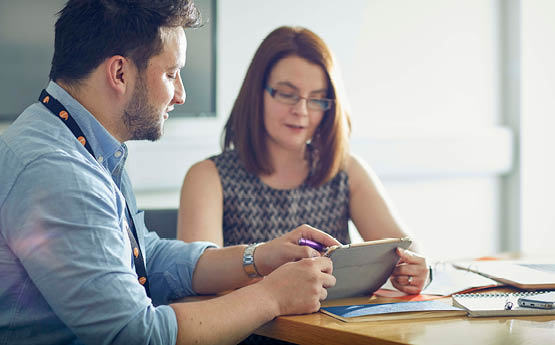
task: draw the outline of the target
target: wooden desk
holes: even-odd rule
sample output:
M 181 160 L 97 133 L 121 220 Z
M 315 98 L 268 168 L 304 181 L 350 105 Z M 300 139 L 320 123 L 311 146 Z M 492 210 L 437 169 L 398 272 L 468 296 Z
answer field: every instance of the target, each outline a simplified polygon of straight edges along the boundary
M 439 319 L 435 318 L 429 319 L 404 320 L 352 323 L 345 323 L 319 312 L 314 314 L 295 316 L 285 316 L 279 317 L 258 329 L 255 333 L 261 335 L 305 345 L 330 344 L 343 344 L 347 345 L 362 344 L 442 344 L 457 345 L 461 344 L 482 345 L 494 344 L 499 345 L 534 344 L 542 345 L 555 344 L 555 316 L 501 317 L 479 318 L 472 318 L 461 316 Z M 336 304 L 358 304 L 367 303 L 368 298 L 348 299 L 348 303 L 333 303 Z

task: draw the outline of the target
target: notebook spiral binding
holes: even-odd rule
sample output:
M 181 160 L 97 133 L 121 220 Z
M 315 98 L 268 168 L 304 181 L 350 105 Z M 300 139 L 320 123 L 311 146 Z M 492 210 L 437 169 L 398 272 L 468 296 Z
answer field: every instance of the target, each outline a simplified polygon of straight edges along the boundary
M 512 292 L 502 293 L 478 293 L 458 294 L 454 294 L 453 297 L 481 297 L 488 298 L 495 297 L 524 296 L 529 296 L 550 292 L 550 290 L 546 290 L 544 291 L 528 291 L 516 292 L 510 293 Z

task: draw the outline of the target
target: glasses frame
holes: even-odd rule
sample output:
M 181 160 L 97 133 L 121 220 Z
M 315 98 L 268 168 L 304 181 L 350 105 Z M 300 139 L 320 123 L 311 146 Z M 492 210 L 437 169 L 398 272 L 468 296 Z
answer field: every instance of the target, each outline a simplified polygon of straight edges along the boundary
M 276 97 L 277 94 L 285 94 L 289 95 L 288 93 L 282 92 L 276 89 L 266 85 L 264 89 L 268 92 L 273 99 L 280 103 L 288 105 L 295 105 L 302 99 L 306 99 L 306 105 L 308 110 L 319 111 L 326 111 L 330 109 L 335 101 L 335 99 L 323 98 L 318 98 L 302 97 L 295 93 L 291 94 L 291 101 L 281 98 Z M 323 104 L 320 102 L 326 102 Z

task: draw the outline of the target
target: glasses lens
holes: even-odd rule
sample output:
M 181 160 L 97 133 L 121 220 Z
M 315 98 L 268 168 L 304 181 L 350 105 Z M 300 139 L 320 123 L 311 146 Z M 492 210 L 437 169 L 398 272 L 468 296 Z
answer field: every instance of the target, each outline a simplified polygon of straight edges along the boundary
M 296 104 L 299 100 L 299 96 L 295 94 L 291 93 L 284 92 L 277 90 L 275 91 L 274 97 L 276 100 L 282 103 L 292 105 Z
M 298 103 L 302 99 L 306 99 L 307 103 L 307 107 L 312 110 L 319 111 L 325 111 L 331 108 L 333 100 L 324 98 L 320 99 L 316 98 L 302 98 L 297 94 L 293 92 L 282 91 L 272 88 L 268 86 L 266 89 L 274 99 L 281 103 L 290 105 L 294 105 Z
M 307 104 L 310 109 L 324 111 L 330 109 L 332 100 L 328 99 L 309 99 L 307 103 Z

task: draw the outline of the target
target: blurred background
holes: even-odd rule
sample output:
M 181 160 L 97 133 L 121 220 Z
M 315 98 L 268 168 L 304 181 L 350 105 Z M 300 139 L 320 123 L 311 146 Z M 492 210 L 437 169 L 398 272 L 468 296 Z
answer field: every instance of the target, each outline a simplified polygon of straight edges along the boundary
M 275 2 L 253 0 L 196 0 L 207 22 L 203 28 L 186 31 L 189 43 L 183 79 L 187 93 L 187 105 L 171 113 L 165 127 L 165 136 L 158 142 L 129 142 L 128 170 L 136 191 L 139 207 L 146 209 L 173 209 L 178 207 L 180 185 L 190 164 L 220 152 L 220 135 L 255 49 L 269 32 L 281 25 L 299 25 L 311 29 L 323 38 L 335 53 L 350 103 L 353 128 L 351 144 L 353 152 L 363 158 L 377 172 L 400 216 L 423 252 L 434 258 L 464 258 L 510 251 L 549 253 L 555 238 L 555 117 L 555 2 L 548 0 L 353 0 L 346 1 L 286 0 Z M 29 104 L 33 102 L 47 82 L 52 51 L 55 14 L 64 4 L 64 0 L 0 0 L 0 132 Z

